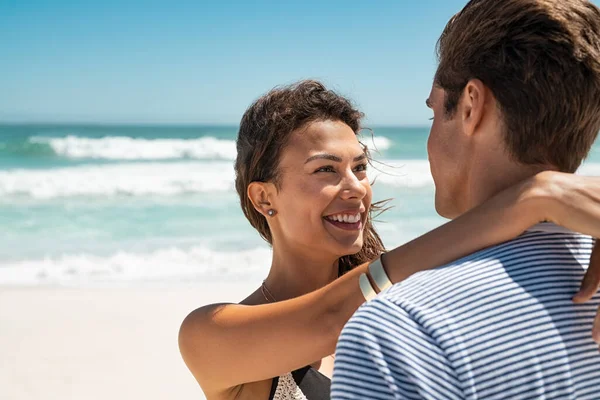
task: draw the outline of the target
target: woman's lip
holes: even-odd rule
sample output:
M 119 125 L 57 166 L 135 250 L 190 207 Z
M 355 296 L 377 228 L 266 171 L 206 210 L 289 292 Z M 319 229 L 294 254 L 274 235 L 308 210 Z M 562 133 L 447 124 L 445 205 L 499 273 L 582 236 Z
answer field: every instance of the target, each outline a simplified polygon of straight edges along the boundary
M 327 218 L 324 218 L 324 220 L 338 228 L 341 229 L 348 231 L 357 231 L 362 229 L 362 221 L 359 221 L 355 223 L 347 223 L 335 221 L 332 220 Z

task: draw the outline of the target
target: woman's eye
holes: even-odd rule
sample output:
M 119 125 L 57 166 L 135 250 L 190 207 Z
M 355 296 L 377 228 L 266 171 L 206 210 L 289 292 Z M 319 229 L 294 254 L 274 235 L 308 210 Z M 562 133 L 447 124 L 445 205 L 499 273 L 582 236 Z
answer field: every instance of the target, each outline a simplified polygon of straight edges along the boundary
M 361 164 L 355 167 L 355 171 L 366 171 L 367 169 L 367 164 Z
M 331 166 L 325 166 L 316 170 L 315 172 L 335 172 L 334 168 Z

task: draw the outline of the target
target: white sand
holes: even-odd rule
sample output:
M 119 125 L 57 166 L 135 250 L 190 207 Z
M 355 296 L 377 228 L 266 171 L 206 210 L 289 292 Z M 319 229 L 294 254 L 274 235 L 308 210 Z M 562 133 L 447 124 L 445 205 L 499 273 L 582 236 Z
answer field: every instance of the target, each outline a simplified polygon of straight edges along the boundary
M 221 285 L 207 284 L 191 288 L 148 289 L 144 288 L 100 289 L 38 288 L 0 288 L 0 400 L 36 399 L 78 400 L 145 399 L 204 399 L 204 395 L 180 358 L 177 345 L 177 336 L 179 325 L 188 312 L 202 305 L 215 302 L 237 302 L 252 290 L 252 283 Z

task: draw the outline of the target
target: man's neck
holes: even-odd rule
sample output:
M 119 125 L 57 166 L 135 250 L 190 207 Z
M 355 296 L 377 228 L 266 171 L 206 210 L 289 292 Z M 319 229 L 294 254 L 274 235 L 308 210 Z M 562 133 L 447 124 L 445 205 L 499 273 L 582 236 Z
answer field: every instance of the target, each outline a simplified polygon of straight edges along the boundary
M 512 186 L 545 170 L 554 169 L 546 166 L 533 166 L 520 164 L 504 158 L 493 160 L 479 160 L 475 162 L 471 169 L 471 173 L 469 179 L 466 206 L 465 212 L 483 203 L 500 192 Z

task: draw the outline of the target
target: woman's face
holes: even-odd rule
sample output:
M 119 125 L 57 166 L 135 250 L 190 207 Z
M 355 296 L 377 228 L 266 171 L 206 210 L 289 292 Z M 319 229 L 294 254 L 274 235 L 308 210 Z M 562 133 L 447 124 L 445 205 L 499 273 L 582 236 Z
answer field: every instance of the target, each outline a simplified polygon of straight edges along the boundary
M 363 228 L 371 202 L 372 194 L 366 171 L 368 163 L 366 155 L 353 130 L 341 121 L 320 121 L 311 123 L 306 127 L 294 132 L 280 159 L 280 188 L 275 196 L 273 204 L 278 213 L 272 223 L 275 245 L 282 241 L 303 251 L 338 257 L 359 252 L 363 244 Z

